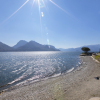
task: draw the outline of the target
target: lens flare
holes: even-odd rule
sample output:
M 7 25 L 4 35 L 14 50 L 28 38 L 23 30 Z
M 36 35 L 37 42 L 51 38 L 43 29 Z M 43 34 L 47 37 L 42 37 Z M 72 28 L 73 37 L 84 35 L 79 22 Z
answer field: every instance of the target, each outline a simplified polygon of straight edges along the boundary
M 41 11 L 41 16 L 44 17 L 44 13 L 42 12 Z
M 44 5 L 45 8 L 45 4 L 44 0 L 42 0 L 42 1 Z
M 48 46 L 50 44 L 48 36 L 48 32 L 47 34 L 47 40 Z
M 3 20 L 3 24 L 5 22 L 18 12 L 19 10 L 29 2 L 29 0 L 28 0 L 18 9 L 10 16 L 4 21 Z
M 37 3 L 38 1 L 39 13 L 40 19 L 41 33 L 42 36 L 42 21 L 41 20 L 44 16 L 44 12 L 40 10 L 43 10 L 41 8 L 45 7 L 46 9 L 46 6 L 44 0 L 33 0 L 32 7 L 36 1 Z M 26 2 L 20 7 L 11 15 L 5 20 L 4 20 L 2 24 L 8 20 L 18 12 L 21 8 L 27 4 L 30 0 L 26 0 Z M 49 0 L 51 3 L 66 13 L 71 16 L 70 13 L 65 10 L 58 5 L 54 2 L 51 0 Z M 45 28 L 47 37 L 47 42 L 50 49 L 49 43 L 50 45 L 48 35 L 48 31 L 47 27 Z
M 36 0 L 33 0 L 33 2 L 32 6 L 33 6 Z
M 69 13 L 65 10 L 59 6 L 54 2 L 51 0 L 49 0 L 49 1 L 60 9 L 69 15 L 71 14 Z
M 40 19 L 41 30 L 42 32 L 42 27 L 41 18 L 40 7 L 40 1 L 38 0 L 39 11 Z
M 43 0 L 38 0 L 40 8 L 46 7 L 45 6 L 45 4 Z
M 49 39 L 47 39 L 48 44 L 49 46 Z

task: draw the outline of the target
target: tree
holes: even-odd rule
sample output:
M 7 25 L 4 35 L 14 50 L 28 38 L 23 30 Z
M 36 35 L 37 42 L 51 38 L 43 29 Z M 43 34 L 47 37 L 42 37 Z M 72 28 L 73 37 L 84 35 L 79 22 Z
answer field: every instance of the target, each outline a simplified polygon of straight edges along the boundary
M 88 50 L 89 51 L 91 50 L 87 47 L 83 47 L 81 48 L 83 52 L 84 51 L 87 55 Z

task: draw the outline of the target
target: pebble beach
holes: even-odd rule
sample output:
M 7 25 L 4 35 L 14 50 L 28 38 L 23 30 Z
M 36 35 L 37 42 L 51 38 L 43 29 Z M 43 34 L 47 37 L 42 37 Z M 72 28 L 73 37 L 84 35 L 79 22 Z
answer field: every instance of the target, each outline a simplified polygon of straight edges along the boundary
M 41 80 L 41 81 L 26 85 L 22 86 L 15 86 L 11 87 L 6 90 L 3 91 L 0 95 L 0 100 L 88 100 L 93 97 L 100 97 L 100 80 L 98 80 L 95 78 L 100 76 L 100 63 L 96 62 L 91 56 L 82 56 L 80 57 L 82 62 L 81 66 L 77 68 L 77 69 L 70 73 L 68 73 L 55 77 L 50 78 L 45 80 Z

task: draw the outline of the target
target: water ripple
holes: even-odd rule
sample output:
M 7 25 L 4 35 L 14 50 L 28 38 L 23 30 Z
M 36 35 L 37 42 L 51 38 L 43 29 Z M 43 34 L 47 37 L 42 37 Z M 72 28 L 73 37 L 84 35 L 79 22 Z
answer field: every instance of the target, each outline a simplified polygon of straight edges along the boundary
M 8 83 L 10 84 L 22 82 L 30 81 L 46 77 L 53 76 L 55 77 L 56 76 L 60 75 L 61 73 L 73 71 L 72 70 L 77 67 L 80 63 L 79 54 L 81 53 L 73 52 L 0 52 L 0 86 L 1 86 Z

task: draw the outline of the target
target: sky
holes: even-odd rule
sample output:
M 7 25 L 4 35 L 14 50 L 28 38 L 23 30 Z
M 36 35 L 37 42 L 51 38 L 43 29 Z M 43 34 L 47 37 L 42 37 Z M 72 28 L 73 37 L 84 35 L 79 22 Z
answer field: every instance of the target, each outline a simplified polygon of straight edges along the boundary
M 57 48 L 74 48 L 86 45 L 99 44 L 100 44 L 100 0 L 1 0 L 0 3 L 0 41 L 10 46 L 14 46 L 18 41 L 23 40 L 30 41 L 32 40 L 37 42 L 41 44 L 46 44 L 55 46 Z

